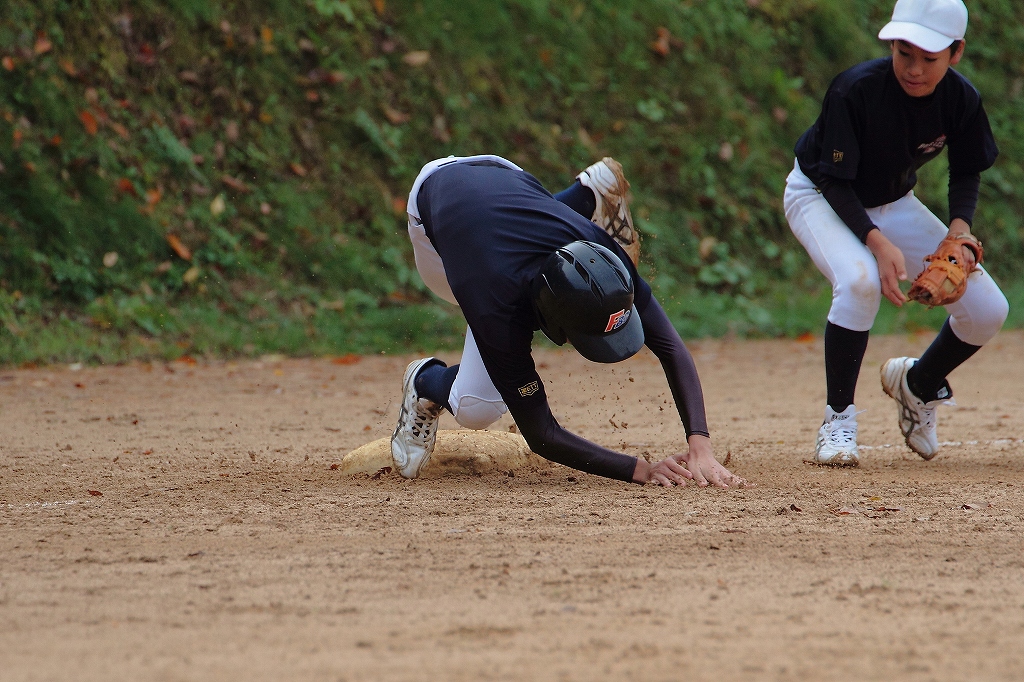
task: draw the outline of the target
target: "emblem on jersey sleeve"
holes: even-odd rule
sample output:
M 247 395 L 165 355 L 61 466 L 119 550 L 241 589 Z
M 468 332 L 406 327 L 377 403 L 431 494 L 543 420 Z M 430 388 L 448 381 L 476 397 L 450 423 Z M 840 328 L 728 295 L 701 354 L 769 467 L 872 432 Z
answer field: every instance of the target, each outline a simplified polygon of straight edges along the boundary
M 623 309 L 610 315 L 605 329 L 605 333 L 613 331 L 625 325 L 629 319 L 632 310 L 627 310 Z
M 524 386 L 520 387 L 518 391 L 522 397 L 527 397 L 536 394 L 539 390 L 539 385 L 537 381 L 533 381 Z
M 833 162 L 837 164 L 841 163 L 844 157 L 844 152 L 837 150 L 833 150 Z

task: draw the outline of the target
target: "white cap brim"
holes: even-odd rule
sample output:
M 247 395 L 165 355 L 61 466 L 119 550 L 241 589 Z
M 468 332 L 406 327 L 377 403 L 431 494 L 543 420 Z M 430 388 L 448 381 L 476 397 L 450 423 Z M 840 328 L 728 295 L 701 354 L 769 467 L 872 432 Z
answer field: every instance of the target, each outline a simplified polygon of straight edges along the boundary
M 903 40 L 928 52 L 937 53 L 949 47 L 957 39 L 927 28 L 915 23 L 891 21 L 881 29 L 877 37 L 882 40 Z

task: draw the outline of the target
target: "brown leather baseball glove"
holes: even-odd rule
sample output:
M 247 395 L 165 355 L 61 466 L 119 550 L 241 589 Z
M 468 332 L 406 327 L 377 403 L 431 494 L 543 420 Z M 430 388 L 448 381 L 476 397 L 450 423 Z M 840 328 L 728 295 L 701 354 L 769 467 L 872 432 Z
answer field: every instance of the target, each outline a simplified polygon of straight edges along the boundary
M 908 293 L 909 298 L 930 307 L 948 305 L 960 299 L 966 290 L 968 277 L 983 260 L 983 250 L 981 242 L 969 233 L 947 235 L 939 244 L 935 251 L 924 259 L 926 266 L 913 283 Z M 964 248 L 968 249 L 976 256 L 973 262 L 963 257 Z

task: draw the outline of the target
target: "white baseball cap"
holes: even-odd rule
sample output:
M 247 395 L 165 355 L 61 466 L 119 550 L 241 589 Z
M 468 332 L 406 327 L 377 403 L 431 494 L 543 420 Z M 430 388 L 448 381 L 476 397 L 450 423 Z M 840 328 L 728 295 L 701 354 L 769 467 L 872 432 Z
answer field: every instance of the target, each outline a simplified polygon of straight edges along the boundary
M 903 40 L 929 52 L 939 52 L 949 47 L 954 41 L 964 39 L 968 21 L 968 12 L 963 0 L 897 0 L 893 12 L 891 21 L 880 30 L 878 38 L 884 40 Z

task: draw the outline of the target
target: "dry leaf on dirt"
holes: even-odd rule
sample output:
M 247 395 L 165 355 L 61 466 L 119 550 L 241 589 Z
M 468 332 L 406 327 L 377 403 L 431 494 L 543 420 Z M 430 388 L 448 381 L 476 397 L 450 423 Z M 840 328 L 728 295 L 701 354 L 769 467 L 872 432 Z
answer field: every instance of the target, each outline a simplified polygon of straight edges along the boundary
M 860 510 L 850 507 L 843 507 L 835 510 L 831 510 L 831 513 L 838 516 L 857 515 L 861 514 Z
M 350 353 L 345 355 L 330 359 L 332 364 L 341 365 L 349 365 L 358 363 L 361 359 L 360 355 Z

